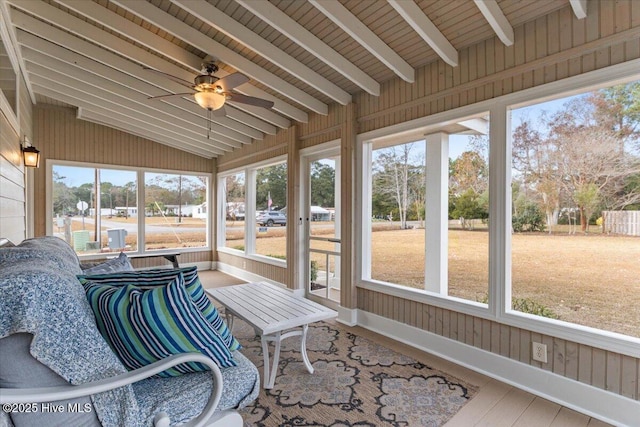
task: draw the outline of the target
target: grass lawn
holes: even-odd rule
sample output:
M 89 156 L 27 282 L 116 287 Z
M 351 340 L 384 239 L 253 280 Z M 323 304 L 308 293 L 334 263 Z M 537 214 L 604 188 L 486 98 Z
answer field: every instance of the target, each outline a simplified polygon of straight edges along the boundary
M 579 235 L 535 233 L 513 234 L 512 245 L 512 292 L 514 297 L 528 298 L 553 310 L 561 320 L 640 337 L 640 237 L 612 236 L 600 234 Z M 377 279 L 419 288 L 423 288 L 424 256 L 424 230 L 408 230 L 380 231 L 372 233 L 372 276 Z M 481 231 L 449 230 L 449 295 L 479 301 L 486 295 L 488 288 L 488 233 Z
M 603 235 L 595 232 L 587 235 L 533 233 L 514 234 L 512 240 L 512 292 L 514 297 L 528 298 L 551 309 L 561 320 L 640 337 L 640 238 L 635 237 Z M 400 230 L 383 229 L 372 233 L 372 278 L 422 289 L 424 280 L 424 229 Z M 488 233 L 484 231 L 449 230 L 449 295 L 479 302 L 486 295 L 488 288 Z M 256 244 L 258 254 L 285 254 L 284 229 L 274 237 L 257 238 Z

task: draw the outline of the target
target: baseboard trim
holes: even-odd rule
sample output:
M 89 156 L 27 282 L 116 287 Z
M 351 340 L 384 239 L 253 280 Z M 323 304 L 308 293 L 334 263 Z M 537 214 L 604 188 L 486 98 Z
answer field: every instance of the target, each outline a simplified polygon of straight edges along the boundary
M 348 326 L 352 327 L 358 325 L 358 309 L 349 309 L 341 306 L 337 307 L 338 315 L 337 321 Z
M 358 327 L 360 326 L 483 374 L 607 423 L 619 426 L 628 426 L 637 425 L 637 414 L 640 414 L 640 402 L 584 384 L 574 380 L 462 343 L 380 316 L 358 309 L 357 318 Z

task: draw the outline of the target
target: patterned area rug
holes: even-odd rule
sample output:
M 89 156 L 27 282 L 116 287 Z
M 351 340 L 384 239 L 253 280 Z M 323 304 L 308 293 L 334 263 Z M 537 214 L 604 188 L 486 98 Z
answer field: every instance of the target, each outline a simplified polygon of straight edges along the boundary
M 283 340 L 278 373 L 274 388 L 270 390 L 263 389 L 254 404 L 240 411 L 247 426 L 272 427 L 305 426 L 359 426 L 441 426 L 475 395 L 477 388 L 445 373 L 433 369 L 408 357 L 349 332 L 347 328 L 339 324 L 319 322 L 309 327 L 307 345 L 309 358 L 315 370 L 314 374 L 309 374 L 304 365 L 300 353 L 300 336 Z M 263 361 L 260 340 L 245 322 L 235 319 L 234 334 L 244 346 L 243 353 L 257 365 L 262 376 Z M 273 355 L 273 343 L 270 348 Z

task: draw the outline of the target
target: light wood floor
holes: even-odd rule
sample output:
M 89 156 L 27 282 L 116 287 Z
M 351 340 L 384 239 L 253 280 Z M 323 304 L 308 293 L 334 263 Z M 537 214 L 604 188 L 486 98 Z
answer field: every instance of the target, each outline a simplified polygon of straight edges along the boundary
M 389 338 L 360 327 L 353 327 L 354 333 L 402 353 L 435 369 L 441 370 L 479 387 L 479 393 L 457 413 L 445 426 L 450 427 L 467 427 L 471 426 L 504 427 L 512 426 L 523 427 L 601 427 L 610 425 L 598 420 L 478 373 Z M 204 288 L 210 288 L 245 283 L 244 281 L 217 271 L 200 271 L 199 275 Z

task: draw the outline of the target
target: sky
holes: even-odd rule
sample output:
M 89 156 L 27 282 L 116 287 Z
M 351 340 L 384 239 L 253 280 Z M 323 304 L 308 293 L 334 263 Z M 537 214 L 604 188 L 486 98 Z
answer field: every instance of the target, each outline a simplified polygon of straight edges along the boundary
M 95 179 L 94 168 L 89 168 L 55 165 L 54 170 L 60 176 L 66 178 L 62 181 L 69 187 L 77 187 L 85 183 L 93 183 Z M 111 182 L 113 185 L 122 186 L 129 182 L 135 182 L 136 178 L 136 173 L 132 171 L 113 170 L 101 169 L 100 180 L 102 182 Z
M 95 178 L 95 169 L 91 167 L 80 167 L 56 165 L 53 170 L 65 179 L 62 181 L 69 187 L 77 187 L 86 183 L 93 183 Z M 104 183 L 108 182 L 116 186 L 123 186 L 128 183 L 136 181 L 136 172 L 132 171 L 105 169 L 100 169 L 100 182 Z M 153 182 L 153 179 L 159 176 L 166 176 L 171 174 L 145 172 L 146 183 Z

